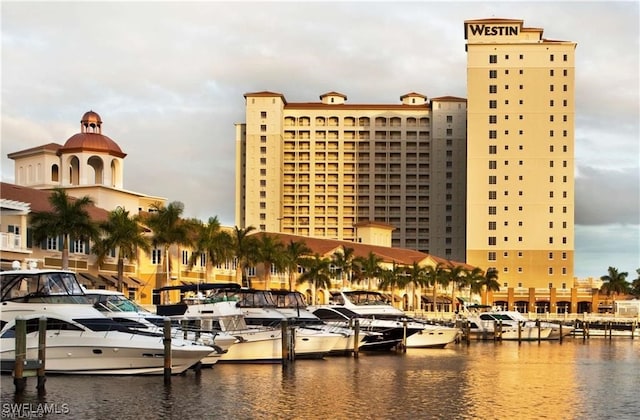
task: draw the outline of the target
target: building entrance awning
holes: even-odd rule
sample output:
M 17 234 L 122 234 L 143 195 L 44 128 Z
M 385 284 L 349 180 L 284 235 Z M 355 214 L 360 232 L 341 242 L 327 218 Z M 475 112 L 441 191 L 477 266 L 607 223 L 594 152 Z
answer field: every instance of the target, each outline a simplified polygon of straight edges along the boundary
M 82 272 L 83 273 L 78 273 L 79 275 L 78 281 L 85 286 L 90 286 L 87 288 L 97 288 L 109 286 L 110 284 L 101 278 L 91 274 Z

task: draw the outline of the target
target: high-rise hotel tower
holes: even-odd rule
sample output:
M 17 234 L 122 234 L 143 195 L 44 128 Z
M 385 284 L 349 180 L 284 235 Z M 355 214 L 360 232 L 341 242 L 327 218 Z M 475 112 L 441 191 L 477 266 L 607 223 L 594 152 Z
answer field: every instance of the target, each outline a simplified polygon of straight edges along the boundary
M 570 289 L 573 285 L 574 243 L 574 76 L 574 54 L 577 43 L 545 39 L 541 28 L 524 28 L 522 20 L 492 19 L 464 21 L 467 57 L 468 140 L 467 147 L 467 263 L 481 267 L 494 267 L 498 270 L 500 286 L 557 289 Z
M 344 94 L 333 92 L 322 94 L 319 102 L 288 102 L 282 94 L 270 92 L 246 93 L 246 123 L 236 124 L 236 226 L 243 227 L 252 226 L 259 230 L 359 242 L 357 226 L 363 222 L 379 224 L 384 229 L 392 229 L 392 246 L 414 249 L 458 261 L 465 259 L 466 99 L 453 97 L 430 98 L 414 92 L 401 96 L 398 104 L 349 104 Z

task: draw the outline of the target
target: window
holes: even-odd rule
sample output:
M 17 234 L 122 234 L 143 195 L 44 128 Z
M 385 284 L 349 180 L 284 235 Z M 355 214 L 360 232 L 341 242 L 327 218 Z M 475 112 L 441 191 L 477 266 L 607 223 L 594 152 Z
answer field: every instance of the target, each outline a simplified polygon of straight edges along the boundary
M 261 111 L 261 118 L 267 118 L 267 112 L 265 111 Z
M 490 55 L 489 58 L 489 63 L 493 64 L 497 63 L 497 55 Z
M 519 60 L 520 58 L 522 60 L 524 57 L 523 53 L 522 55 L 521 53 L 519 56 Z
M 496 256 L 497 256 L 496 252 L 488 252 L 488 261 L 496 261 Z
M 553 274 L 553 269 L 554 268 L 550 267 L 548 269 L 548 274 L 551 275 Z
M 72 241 L 71 246 L 71 252 L 74 253 L 78 254 L 82 254 L 86 253 L 85 250 L 85 241 L 77 239 Z
M 495 115 L 490 115 L 489 118 L 489 123 L 492 124 L 496 124 L 497 122 L 497 116 Z
M 489 184 L 496 184 L 497 182 L 497 177 L 495 176 L 489 176 Z
M 552 69 L 550 69 L 550 76 L 554 76 L 554 70 Z
M 552 107 L 554 106 L 554 100 L 550 100 L 549 102 L 549 106 Z
M 453 132 L 452 134 L 452 130 L 451 128 L 447 128 L 446 131 L 446 135 L 448 136 L 452 136 Z
M 505 60 L 508 60 L 509 59 L 509 55 L 505 55 Z
M 151 259 L 151 263 L 155 265 L 160 265 L 162 260 L 162 250 L 157 248 L 152 250 Z
M 496 107 L 497 109 L 497 101 L 495 100 L 490 100 L 489 103 L 489 108 L 495 109 Z
M 549 237 L 549 244 L 553 244 L 553 237 Z
M 489 78 L 495 79 L 496 77 L 497 79 L 497 70 L 490 70 L 489 73 Z
M 492 94 L 496 94 L 497 92 L 497 85 L 490 85 L 489 88 L 489 93 Z
M 494 221 L 489 221 L 488 224 L 488 229 L 491 230 L 496 230 L 497 226 L 497 223 Z
M 490 130 L 489 133 L 489 138 L 492 139 L 496 139 L 497 137 L 497 131 L 495 130 Z
M 495 145 L 490 145 L 489 148 L 489 154 L 496 154 L 497 152 L 497 146 Z
M 56 237 L 48 237 L 46 240 L 45 250 L 58 250 L 58 238 Z
M 184 265 L 188 265 L 189 263 L 189 252 L 186 250 L 182 250 L 181 255 L 181 264 Z
M 491 215 L 496 215 L 497 213 L 497 207 L 495 206 L 489 206 L 488 210 L 488 214 Z
M 569 70 L 565 69 L 563 71 L 563 76 L 567 76 L 568 75 L 568 71 Z
M 453 116 L 449 115 L 447 115 L 446 118 L 446 122 L 448 123 L 452 123 L 453 121 Z
M 554 62 L 552 61 L 554 61 L 554 56 L 552 53 L 550 56 L 550 61 Z
M 267 141 L 267 136 L 261 135 L 263 136 L 260 136 L 261 143 L 266 143 Z
M 564 62 L 568 61 L 568 56 L 569 55 L 565 54 L 563 56 L 563 61 L 566 61 Z
M 489 160 L 489 169 L 497 169 L 497 161 L 495 161 L 491 160 L 490 162 Z
M 553 213 L 553 206 L 550 206 L 549 209 L 549 213 Z
M 550 85 L 550 91 L 553 92 L 554 90 L 554 85 Z
M 267 126 L 265 125 L 261 125 L 260 127 L 260 131 L 262 132 L 266 132 L 267 130 Z
M 497 237 L 488 237 L 488 245 L 493 246 L 495 246 L 497 241 L 496 238 Z
M 490 200 L 494 200 L 497 199 L 497 192 L 495 191 L 489 191 L 488 194 Z

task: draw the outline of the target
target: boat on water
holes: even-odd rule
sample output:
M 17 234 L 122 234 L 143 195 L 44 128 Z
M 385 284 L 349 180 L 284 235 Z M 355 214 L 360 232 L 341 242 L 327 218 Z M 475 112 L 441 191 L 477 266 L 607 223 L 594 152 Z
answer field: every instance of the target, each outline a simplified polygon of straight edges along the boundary
M 248 288 L 213 288 L 207 297 L 216 300 L 235 300 L 245 316 L 245 320 L 250 327 L 279 327 L 283 321 L 294 328 L 295 336 L 294 344 L 295 358 L 321 358 L 335 351 L 335 349 L 341 347 L 345 337 L 344 332 L 334 331 L 330 328 L 310 328 L 297 320 L 297 314 L 289 309 L 285 315 L 278 306 L 271 291 Z
M 166 291 L 177 290 L 184 296 L 179 303 L 167 304 L 156 304 L 156 314 L 163 316 L 167 316 L 179 321 L 184 321 L 203 329 L 218 329 L 236 337 L 238 341 L 225 353 L 219 358 L 219 363 L 273 363 L 282 361 L 282 330 L 279 323 L 267 326 L 247 324 L 244 308 L 240 304 L 241 296 L 236 295 L 234 291 L 239 291 L 241 287 L 236 284 L 194 284 L 179 286 L 170 286 L 154 290 L 157 295 Z M 316 340 L 304 339 L 295 333 L 295 351 L 296 357 L 322 357 L 331 350 L 324 347 L 320 348 L 316 345 Z M 222 289 L 227 292 L 221 294 Z
M 1 291 L 0 296 L 1 307 L 0 354 L 1 370 L 9 373 L 13 368 L 15 357 L 16 319 L 26 319 L 26 360 L 37 360 L 40 318 L 46 317 L 46 356 L 45 371 L 49 373 L 119 375 L 142 374 L 164 374 L 164 350 L 163 335 L 158 333 L 145 333 L 127 327 L 105 316 L 90 303 L 76 277 L 72 271 L 35 269 L 0 272 Z M 213 351 L 212 347 L 181 339 L 174 339 L 171 343 L 171 374 L 182 373 Z
M 401 310 L 392 306 L 380 292 L 364 290 L 343 290 L 338 292 L 332 292 L 330 304 L 314 306 L 313 312 L 322 319 L 324 316 L 327 320 L 330 313 L 317 310 L 322 309 L 331 309 L 353 319 L 355 313 L 359 319 L 360 326 L 385 334 L 389 340 L 400 340 L 400 344 L 404 340 L 407 348 L 441 348 L 454 341 L 460 336 L 460 330 L 453 327 L 435 325 L 410 317 Z M 387 321 L 388 323 L 382 324 L 378 321 Z
M 346 325 L 342 325 L 335 323 L 327 323 L 307 309 L 307 305 L 303 294 L 297 291 L 281 290 L 271 290 L 270 292 L 276 305 L 277 310 L 287 318 L 290 324 L 312 330 L 317 330 L 339 335 L 340 337 L 330 352 L 331 355 L 342 355 L 351 354 L 355 349 L 359 349 L 371 338 L 368 336 L 379 336 L 382 334 L 362 330 L 357 336 L 354 330 Z
M 467 331 L 470 339 L 485 340 L 492 340 L 498 338 L 502 340 L 532 341 L 537 340 L 545 340 L 549 339 L 552 332 L 552 327 L 548 326 L 538 325 L 511 319 L 504 318 L 491 312 L 479 312 L 473 311 L 462 314 L 462 319 L 469 324 L 462 329 Z
M 537 329 L 539 323 L 542 328 L 551 328 L 551 332 L 546 339 L 555 340 L 573 333 L 574 327 L 570 325 L 561 324 L 556 322 L 540 321 L 531 320 L 524 317 L 521 313 L 516 311 L 493 310 L 488 312 L 490 314 L 495 318 L 502 321 L 504 323 L 508 323 L 512 324 L 515 322 L 519 322 L 523 325 Z
M 89 301 L 106 316 L 132 329 L 145 332 L 158 333 L 163 334 L 165 318 L 147 310 L 129 299 L 121 292 L 102 289 L 87 289 L 85 293 Z M 215 364 L 221 355 L 228 351 L 231 346 L 238 341 L 236 337 L 219 330 L 185 329 L 176 321 L 172 319 L 172 337 L 186 339 L 212 347 L 214 351 L 201 360 L 202 365 L 207 366 Z

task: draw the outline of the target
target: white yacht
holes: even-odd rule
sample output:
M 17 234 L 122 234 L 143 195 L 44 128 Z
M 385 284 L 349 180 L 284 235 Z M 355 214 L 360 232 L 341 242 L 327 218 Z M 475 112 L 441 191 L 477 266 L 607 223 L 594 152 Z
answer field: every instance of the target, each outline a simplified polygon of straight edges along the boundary
M 164 326 L 165 318 L 149 311 L 124 296 L 123 292 L 101 289 L 87 289 L 85 293 L 89 301 L 106 316 L 132 329 L 145 332 L 162 333 Z M 176 321 L 172 319 L 172 337 L 187 339 L 213 347 L 214 351 L 201 360 L 202 365 L 208 366 L 215 364 L 223 353 L 227 352 L 230 346 L 237 342 L 237 338 L 223 331 L 195 329 L 185 329 Z
M 504 322 L 508 322 L 512 324 L 514 322 L 519 322 L 529 327 L 537 328 L 536 321 L 525 318 L 520 312 L 514 311 L 494 310 L 489 312 L 493 317 Z M 548 338 L 552 340 L 560 339 L 560 335 L 565 336 L 572 334 L 574 327 L 567 325 L 551 322 L 545 321 L 538 321 L 542 328 L 551 328 L 551 332 Z
M 397 329 L 396 334 L 405 339 L 407 348 L 441 348 L 454 341 L 460 336 L 460 330 L 452 327 L 434 325 L 409 317 L 402 311 L 389 304 L 380 292 L 363 290 L 345 290 L 332 293 L 330 307 L 340 307 L 350 310 L 362 318 L 374 320 L 394 321 Z
M 38 349 L 38 325 L 41 318 L 46 317 L 46 372 L 78 374 L 164 374 L 164 347 L 162 334 L 142 333 L 126 327 L 106 317 L 89 303 L 73 272 L 60 270 L 14 270 L 0 273 L 1 290 L 0 295 L 1 306 L 0 357 L 3 371 L 11 371 L 15 360 L 15 323 L 17 316 L 26 319 L 26 330 L 27 360 L 37 359 Z M 182 373 L 213 351 L 213 348 L 186 340 L 174 339 L 171 344 L 172 373 Z
M 361 330 L 357 337 L 354 330 L 347 325 L 343 325 L 326 323 L 308 309 L 304 296 L 299 291 L 277 290 L 271 290 L 270 292 L 276 305 L 277 310 L 281 313 L 294 325 L 310 330 L 316 330 L 339 335 L 340 336 L 330 354 L 335 355 L 342 355 L 349 354 L 364 345 L 369 335 L 380 335 L 376 333 Z
M 463 326 L 462 329 L 468 331 L 470 338 L 480 340 L 495 339 L 498 333 L 501 340 L 518 340 L 525 341 L 546 340 L 550 337 L 552 330 L 551 326 L 533 325 L 517 320 L 508 320 L 489 312 L 479 312 L 472 311 L 464 314 L 463 318 L 468 322 L 468 326 Z
M 282 322 L 288 318 L 279 311 L 269 291 L 242 288 L 236 284 L 197 284 L 191 285 L 161 288 L 156 291 L 160 292 L 178 288 L 185 296 L 180 304 L 157 306 L 157 314 L 162 315 L 180 315 L 190 318 L 204 318 L 215 310 L 214 303 L 233 301 L 235 306 L 240 309 L 249 328 L 270 328 L 280 332 Z M 330 353 L 342 336 L 338 334 L 295 326 L 295 340 L 294 349 L 296 358 L 322 358 Z M 187 297 L 188 292 L 193 295 Z
M 223 287 L 223 285 L 198 284 L 199 285 L 171 286 L 154 290 L 157 296 L 161 293 L 178 290 L 184 296 L 179 303 L 169 304 L 160 304 L 156 302 L 157 314 L 163 316 L 168 316 L 175 320 L 188 323 L 196 328 L 207 330 L 218 329 L 237 338 L 237 342 L 232 346 L 219 359 L 219 363 L 274 363 L 282 361 L 282 331 L 280 326 L 268 327 L 248 326 L 243 311 L 238 304 L 238 300 L 232 296 L 205 297 L 205 293 L 215 288 Z M 224 287 L 240 289 L 238 285 L 231 284 Z

